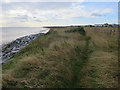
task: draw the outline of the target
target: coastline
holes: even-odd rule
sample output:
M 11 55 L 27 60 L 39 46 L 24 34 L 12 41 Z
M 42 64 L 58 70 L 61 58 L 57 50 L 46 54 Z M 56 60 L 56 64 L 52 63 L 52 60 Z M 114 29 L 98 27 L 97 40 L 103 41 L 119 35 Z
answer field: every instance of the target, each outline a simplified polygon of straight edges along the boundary
M 68 88 L 72 86 L 72 88 L 79 87 L 94 87 L 102 88 L 104 87 L 118 87 L 118 82 L 116 74 L 117 75 L 118 75 L 117 68 L 117 57 L 118 41 L 117 43 L 118 28 L 112 27 L 84 27 L 84 29 L 80 28 L 68 27 L 66 28 L 51 28 L 49 32 L 49 33 L 38 38 L 21 50 L 11 58 L 15 58 L 14 59 L 2 65 L 2 72 L 3 78 L 2 80 L 3 84 L 2 84 L 4 88 L 11 88 L 9 87 L 18 88 L 22 88 L 20 87 L 29 88 L 57 88 L 59 87 Z M 113 35 L 112 35 L 108 32 L 111 30 L 115 30 L 117 32 Z M 86 33 L 83 37 L 83 33 L 79 33 L 85 31 Z
M 13 40 L 13 41 L 6 44 L 2 45 L 2 50 L 1 54 L 2 62 L 1 60 L 0 64 L 5 64 L 5 63 L 10 61 L 14 58 L 12 58 L 14 54 L 15 55 L 17 53 L 23 48 L 28 45 L 33 41 L 42 35 L 43 35 L 47 34 L 50 30 L 50 28 L 47 29 L 49 30 L 45 33 L 39 32 L 41 33 L 36 34 L 32 34 L 18 38 L 15 40 Z

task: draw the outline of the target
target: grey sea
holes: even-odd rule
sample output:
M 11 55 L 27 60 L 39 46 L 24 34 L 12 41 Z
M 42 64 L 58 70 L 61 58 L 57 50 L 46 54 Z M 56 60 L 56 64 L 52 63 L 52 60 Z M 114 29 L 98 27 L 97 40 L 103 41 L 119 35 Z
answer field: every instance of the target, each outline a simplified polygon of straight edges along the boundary
M 0 28 L 0 35 L 1 39 L 0 37 L 0 42 L 1 46 L 3 44 L 5 44 L 17 39 L 18 38 L 26 36 L 32 34 L 42 33 L 46 33 L 50 30 L 48 28 L 34 27 L 4 27 Z

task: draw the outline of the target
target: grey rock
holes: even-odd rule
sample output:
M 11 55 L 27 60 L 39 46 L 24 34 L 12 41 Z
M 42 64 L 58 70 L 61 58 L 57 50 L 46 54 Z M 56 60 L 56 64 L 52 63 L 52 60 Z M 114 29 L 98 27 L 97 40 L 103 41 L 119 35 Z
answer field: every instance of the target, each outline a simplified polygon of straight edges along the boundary
M 33 34 L 23 37 L 21 37 L 15 40 L 10 43 L 3 46 L 2 47 L 2 51 L 1 55 L 2 59 L 2 64 L 3 64 L 10 61 L 11 60 L 13 60 L 13 58 L 10 58 L 17 53 L 23 48 L 27 45 L 29 44 L 34 40 L 40 36 L 44 34 L 45 33 L 40 33 L 38 34 Z M 6 49 L 3 49 L 4 48 Z

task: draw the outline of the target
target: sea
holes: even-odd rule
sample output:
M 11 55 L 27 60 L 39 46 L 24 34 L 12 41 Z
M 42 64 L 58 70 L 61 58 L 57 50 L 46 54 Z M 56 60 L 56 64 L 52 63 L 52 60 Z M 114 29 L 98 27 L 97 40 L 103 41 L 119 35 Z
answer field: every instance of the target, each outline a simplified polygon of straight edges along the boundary
M 42 33 L 47 33 L 50 29 L 49 28 L 35 27 L 1 27 L 0 30 L 0 46 L 8 43 L 17 39 L 18 38 L 33 34 Z

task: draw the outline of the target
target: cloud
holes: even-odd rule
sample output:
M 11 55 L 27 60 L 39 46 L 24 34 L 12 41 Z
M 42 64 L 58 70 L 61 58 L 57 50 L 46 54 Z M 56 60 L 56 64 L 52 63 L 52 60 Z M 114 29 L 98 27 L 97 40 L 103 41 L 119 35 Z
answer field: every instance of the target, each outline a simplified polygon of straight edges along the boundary
M 16 2 L 82 2 L 86 0 L 4 0 L 3 3 L 7 3 Z
M 29 19 L 28 15 L 18 15 L 17 17 L 13 17 L 14 19 L 18 19 L 23 22 L 28 21 L 28 17 Z
M 92 17 L 103 17 L 107 15 L 105 14 L 110 14 L 114 13 L 113 9 L 111 8 L 107 8 L 103 9 L 98 9 L 94 10 L 88 14 Z
M 113 13 L 114 12 L 113 9 L 109 8 L 107 8 L 103 10 L 102 13 Z
M 119 0 L 3 0 L 4 3 L 17 2 L 84 2 L 82 1 L 87 2 L 119 2 Z
M 33 21 L 39 22 L 43 22 L 41 20 L 37 19 Z
M 102 15 L 98 13 L 93 13 L 90 15 L 97 17 L 101 17 Z
M 16 24 L 23 25 L 30 25 L 30 23 L 36 26 L 36 25 L 40 25 L 49 23 L 53 23 L 56 22 L 56 23 L 60 21 L 64 22 L 64 21 L 80 17 L 93 18 L 97 17 L 102 17 L 107 13 L 113 13 L 113 10 L 111 8 L 99 9 L 92 9 L 92 11 L 88 11 L 90 10 L 85 8 L 91 8 L 86 5 L 82 4 L 81 2 L 77 3 L 73 2 L 60 2 L 62 3 L 54 2 L 55 3 L 48 2 L 36 3 L 32 3 L 28 2 L 30 3 L 11 3 L 3 4 L 3 13 L 4 25 L 12 25 L 16 26 Z M 11 23 L 13 24 L 10 24 Z

